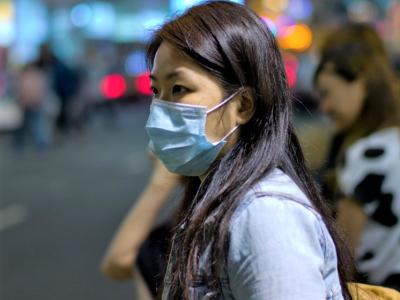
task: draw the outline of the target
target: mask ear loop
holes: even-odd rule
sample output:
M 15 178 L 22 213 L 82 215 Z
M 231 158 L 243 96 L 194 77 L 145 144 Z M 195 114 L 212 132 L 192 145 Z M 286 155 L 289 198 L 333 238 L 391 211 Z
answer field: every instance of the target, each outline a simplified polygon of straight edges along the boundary
M 227 103 L 235 97 L 242 89 L 242 87 L 240 88 L 235 92 L 227 98 L 214 107 L 207 111 L 206 114 L 209 114 L 213 112 L 221 107 Z
M 206 112 L 206 114 L 208 114 L 213 112 L 221 107 L 233 99 L 243 88 L 244 87 L 240 87 L 239 89 L 227 98 L 218 104 L 218 105 L 211 109 Z M 224 141 L 240 126 L 238 125 L 235 126 L 218 142 L 213 143 L 216 144 L 220 142 L 220 141 Z
M 226 140 L 230 135 L 234 133 L 239 126 L 240 125 L 237 125 L 231 129 L 222 139 L 213 143 L 213 145 L 216 145 L 222 141 L 226 141 Z
M 234 130 L 235 132 L 236 130 L 239 126 L 240 125 L 237 125 L 231 129 L 223 138 L 222 140 L 226 140 L 232 133 L 233 135 Z

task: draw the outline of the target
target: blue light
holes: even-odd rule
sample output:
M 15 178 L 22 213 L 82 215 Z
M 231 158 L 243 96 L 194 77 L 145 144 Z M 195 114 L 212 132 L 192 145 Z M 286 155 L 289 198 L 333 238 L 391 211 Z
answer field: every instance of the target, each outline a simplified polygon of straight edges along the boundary
M 125 70 L 128 75 L 136 76 L 146 71 L 147 71 L 145 60 L 145 52 L 142 50 L 136 50 L 129 54 L 125 62 Z
M 49 26 L 47 8 L 40 1 L 24 0 L 17 1 L 14 1 L 15 8 L 14 9 L 15 16 L 14 29 L 14 39 L 10 53 L 12 59 L 20 63 L 25 63 L 34 59 L 37 54 L 37 46 L 42 43 L 47 39 Z
M 116 14 L 113 3 L 94 1 L 96 2 L 91 2 L 92 17 L 89 23 L 85 28 L 88 36 L 94 38 L 108 38 L 113 35 L 115 30 L 116 20 Z
M 310 0 L 290 0 L 288 7 L 288 14 L 293 18 L 297 20 L 302 20 L 310 18 L 312 14 L 313 10 L 313 6 Z
M 205 2 L 205 0 L 170 0 L 170 11 L 173 13 L 180 13 L 189 8 L 192 6 Z M 238 3 L 240 4 L 244 4 L 244 0 L 230 0 L 230 2 Z
M 162 11 L 150 10 L 145 11 L 141 11 L 135 14 L 127 13 L 120 13 L 116 21 L 114 29 L 113 38 L 114 40 L 122 42 L 136 41 L 139 42 L 147 42 L 152 35 L 153 31 L 164 23 L 166 19 L 166 13 Z
M 15 28 L 13 22 L 8 22 L 0 21 L 0 46 L 6 46 L 6 47 L 11 45 L 14 39 L 15 33 Z
M 71 23 L 77 27 L 83 27 L 87 26 L 90 22 L 92 18 L 92 11 L 91 7 L 87 4 L 86 3 L 82 3 L 74 6 L 71 11 L 70 15 Z

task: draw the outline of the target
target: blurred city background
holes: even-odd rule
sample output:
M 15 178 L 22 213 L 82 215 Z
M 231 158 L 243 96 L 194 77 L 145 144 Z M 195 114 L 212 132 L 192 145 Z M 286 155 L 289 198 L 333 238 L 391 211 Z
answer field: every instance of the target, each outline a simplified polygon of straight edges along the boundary
M 0 300 L 133 299 L 134 288 L 131 282 L 117 283 L 105 279 L 98 270 L 101 258 L 113 233 L 147 181 L 152 164 L 147 157 L 147 140 L 144 127 L 151 98 L 148 74 L 144 60 L 146 43 L 154 29 L 168 19 L 200 1 L 190 0 L 116 0 L 112 1 L 72 0 L 0 0 Z M 312 87 L 312 77 L 318 58 L 317 51 L 320 41 L 331 28 L 348 20 L 371 23 L 384 39 L 394 67 L 399 71 L 400 39 L 400 0 L 250 0 L 237 2 L 245 4 L 255 10 L 271 29 L 281 46 L 290 87 L 301 104 L 296 109 L 296 123 L 311 167 L 318 168 L 326 154 L 326 142 L 329 137 L 329 127 L 319 115 Z

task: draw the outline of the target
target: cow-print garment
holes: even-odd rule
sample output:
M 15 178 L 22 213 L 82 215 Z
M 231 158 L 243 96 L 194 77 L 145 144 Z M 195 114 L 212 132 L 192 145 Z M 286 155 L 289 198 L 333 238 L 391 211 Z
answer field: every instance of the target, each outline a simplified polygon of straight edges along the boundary
M 368 217 L 367 223 L 361 238 L 360 244 L 357 250 L 357 261 L 360 272 L 366 276 L 367 282 L 399 288 L 400 284 L 400 129 L 391 127 L 374 133 L 354 143 L 345 153 L 345 159 L 342 166 L 338 168 L 338 183 L 342 193 L 361 204 Z

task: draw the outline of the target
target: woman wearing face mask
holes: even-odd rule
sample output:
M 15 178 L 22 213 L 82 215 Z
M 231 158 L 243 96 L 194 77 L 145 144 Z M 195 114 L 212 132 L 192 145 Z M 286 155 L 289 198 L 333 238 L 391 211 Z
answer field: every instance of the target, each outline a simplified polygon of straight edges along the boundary
M 315 75 L 316 86 L 321 96 L 321 110 L 331 118 L 336 129 L 336 135 L 329 160 L 336 171 L 336 197 L 339 201 L 337 215 L 339 223 L 345 230 L 357 258 L 358 267 L 366 282 L 392 287 L 400 290 L 400 190 L 398 182 L 400 177 L 400 124 L 399 101 L 389 61 L 382 42 L 376 32 L 366 25 L 347 25 L 328 36 L 322 51 L 321 59 Z
M 175 230 L 162 295 L 163 299 L 334 299 L 351 299 L 345 283 L 349 278 L 351 263 L 347 258 L 326 208 L 305 165 L 302 152 L 291 123 L 291 100 L 281 56 L 274 38 L 263 22 L 250 10 L 240 5 L 223 1 L 217 1 L 194 7 L 178 18 L 167 23 L 156 32 L 147 50 L 154 95 L 146 128 L 150 139 L 150 148 L 170 171 L 191 177 L 186 192 L 184 206 Z

